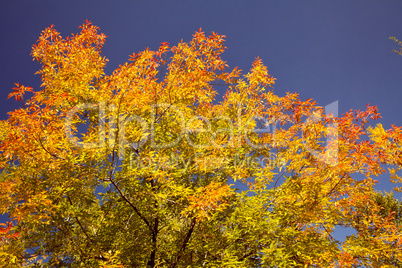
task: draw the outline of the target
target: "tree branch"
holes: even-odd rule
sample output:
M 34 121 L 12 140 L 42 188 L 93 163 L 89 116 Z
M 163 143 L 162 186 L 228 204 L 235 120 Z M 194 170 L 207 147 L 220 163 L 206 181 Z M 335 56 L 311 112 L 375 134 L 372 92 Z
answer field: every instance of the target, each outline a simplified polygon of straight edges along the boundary
M 183 241 L 181 246 L 178 252 L 175 260 L 169 267 L 172 268 L 176 267 L 177 264 L 182 256 L 183 253 L 187 246 L 188 242 L 190 239 L 193 231 L 196 224 L 196 220 L 194 217 L 191 222 L 190 227 L 184 240 Z
M 344 178 L 345 176 L 345 174 L 343 174 L 341 178 L 339 180 L 332 188 L 325 196 L 329 196 L 331 194 Z
M 247 253 L 238 259 L 239 262 L 242 261 L 247 258 L 253 255 L 254 253 L 255 255 L 255 250 L 250 251 L 249 253 Z
M 151 267 L 155 267 L 156 254 L 157 250 L 157 239 L 159 224 L 159 219 L 157 215 L 154 220 L 154 224 L 152 234 L 152 250 L 150 255 L 150 259 L 148 263 L 149 266 Z M 154 180 L 151 180 L 151 185 L 153 190 L 155 191 L 155 187 Z M 157 201 L 156 200 L 154 205 L 156 209 L 158 206 Z
M 147 219 L 142 215 L 134 204 L 128 200 L 128 199 L 121 190 L 118 186 L 114 181 L 113 179 L 109 178 L 109 180 L 113 185 L 125 202 L 127 202 L 133 209 L 136 213 L 145 223 L 148 226 L 152 233 L 153 233 L 153 229 L 151 225 Z
M 84 230 L 83 226 L 78 218 L 78 216 L 77 218 L 74 214 L 74 217 L 80 227 L 80 228 L 90 242 L 93 243 L 92 239 L 91 238 L 87 233 L 85 229 Z M 67 198 L 71 206 L 72 205 L 73 207 L 73 204 L 71 199 L 67 194 Z

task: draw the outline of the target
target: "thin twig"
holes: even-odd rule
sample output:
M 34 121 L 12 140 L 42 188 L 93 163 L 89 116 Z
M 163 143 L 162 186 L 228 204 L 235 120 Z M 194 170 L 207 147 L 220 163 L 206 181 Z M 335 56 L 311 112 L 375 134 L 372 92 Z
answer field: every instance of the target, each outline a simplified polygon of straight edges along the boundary
M 91 238 L 87 233 L 85 229 L 84 230 L 83 226 L 78 218 L 78 216 L 77 218 L 74 214 L 74 217 L 81 229 L 87 238 L 87 240 L 88 238 L 90 242 L 93 243 L 92 239 Z M 69 195 L 67 195 L 67 198 L 71 206 L 73 206 L 73 204 L 71 198 L 70 199 Z

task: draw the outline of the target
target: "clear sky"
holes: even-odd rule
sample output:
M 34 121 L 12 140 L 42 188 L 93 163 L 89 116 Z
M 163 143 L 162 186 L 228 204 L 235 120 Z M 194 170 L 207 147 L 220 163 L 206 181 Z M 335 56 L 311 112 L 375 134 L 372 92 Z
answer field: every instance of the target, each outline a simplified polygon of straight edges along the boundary
M 50 1 L 29 1 L 12 0 L 0 2 L 0 69 L 0 119 L 6 119 L 8 111 L 17 108 L 19 104 L 13 99 L 7 100 L 7 96 L 16 82 L 39 89 L 40 75 L 33 75 L 41 66 L 30 57 L 31 47 L 36 41 L 41 31 L 51 24 L 64 36 L 79 32 L 78 27 L 88 18 L 108 36 L 103 52 L 110 61 L 106 71 L 109 75 L 120 64 L 124 63 L 130 54 L 143 50 L 147 47 L 157 49 L 160 43 L 166 41 L 173 45 L 177 44 L 180 40 L 189 41 L 196 30 L 201 27 L 207 34 L 213 31 L 227 36 L 227 51 L 223 56 L 231 68 L 237 66 L 245 71 L 249 70 L 254 59 L 259 56 L 268 67 L 269 72 L 278 79 L 274 91 L 281 96 L 289 92 L 299 92 L 301 99 L 313 98 L 321 107 L 338 100 L 340 114 L 352 109 L 364 109 L 367 104 L 377 105 L 383 117 L 380 121 L 387 129 L 392 124 L 402 126 L 402 57 L 392 52 L 397 46 L 389 37 L 394 36 L 402 40 L 402 0 L 346 0 L 328 1 L 312 0 L 218 1 Z M 391 185 L 381 184 L 387 189 Z
M 382 123 L 388 127 L 391 123 L 402 125 L 400 100 L 402 96 L 402 58 L 391 52 L 397 45 L 387 38 L 392 35 L 402 39 L 402 0 L 374 1 L 370 0 L 354 1 L 269 1 L 65 1 L 1 1 L 0 8 L 0 55 L 1 61 L 0 96 L 2 103 L 0 110 L 0 118 L 6 118 L 6 112 L 17 107 L 17 102 L 5 99 L 16 82 L 39 89 L 40 75 L 33 75 L 40 65 L 32 60 L 29 52 L 42 30 L 52 24 L 65 36 L 78 32 L 78 27 L 88 18 L 108 36 L 103 54 L 110 60 L 107 70 L 108 74 L 127 60 L 129 55 L 149 47 L 155 50 L 163 40 L 175 44 L 182 39 L 187 42 L 200 26 L 207 34 L 212 31 L 226 35 L 228 49 L 224 56 L 230 67 L 238 66 L 245 71 L 249 69 L 254 58 L 259 56 L 268 67 L 270 73 L 278 79 L 274 91 L 280 95 L 290 92 L 298 92 L 302 99 L 313 98 L 322 106 L 338 100 L 340 113 L 353 109 L 362 109 L 369 103 L 378 106 L 383 116 Z
M 39 63 L 31 61 L 30 50 L 42 30 L 52 24 L 65 36 L 78 32 L 78 27 L 88 18 L 108 36 L 103 54 L 110 60 L 107 70 L 108 74 L 127 60 L 129 55 L 149 47 L 155 50 L 163 40 L 175 45 L 182 39 L 187 42 L 200 26 L 207 34 L 212 31 L 226 35 L 228 49 L 224 56 L 230 67 L 238 66 L 247 72 L 258 55 L 268 67 L 269 72 L 278 79 L 274 91 L 280 95 L 290 92 L 298 92 L 302 99 L 313 98 L 320 105 L 324 106 L 337 100 L 341 114 L 350 109 L 363 109 L 368 103 L 378 106 L 383 117 L 381 121 L 387 128 L 391 124 L 402 125 L 401 107 L 402 93 L 402 58 L 391 51 L 398 46 L 388 37 L 392 35 L 402 39 L 402 0 L 321 1 L 317 0 L 289 1 L 142 1 L 0 1 L 0 63 L 1 67 L 0 80 L 0 119 L 6 118 L 6 113 L 19 105 L 13 100 L 5 100 L 15 81 L 38 90 L 41 78 L 33 73 L 39 69 Z

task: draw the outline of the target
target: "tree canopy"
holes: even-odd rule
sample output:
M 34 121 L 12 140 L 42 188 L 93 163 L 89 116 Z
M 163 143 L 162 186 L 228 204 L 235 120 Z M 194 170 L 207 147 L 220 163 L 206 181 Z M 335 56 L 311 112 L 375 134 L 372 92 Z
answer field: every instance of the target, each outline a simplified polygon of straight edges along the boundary
M 22 107 L 9 113 L 9 118 L 0 122 L 0 213 L 7 214 L 11 220 L 1 226 L 0 262 L 16 267 L 324 267 L 402 267 L 401 203 L 390 193 L 382 193 L 375 190 L 378 180 L 390 180 L 395 183 L 395 191 L 401 191 L 402 143 L 402 128 L 397 126 L 387 129 L 371 123 L 380 117 L 377 107 L 368 105 L 366 110 L 352 110 L 338 116 L 336 106 L 320 107 L 312 99 L 301 100 L 296 93 L 277 94 L 273 89 L 275 81 L 259 57 L 254 61 L 249 72 L 229 67 L 221 57 L 225 49 L 224 36 L 214 33 L 208 36 L 200 28 L 189 42 L 181 42 L 174 46 L 163 42 L 156 51 L 149 49 L 130 55 L 129 60 L 108 76 L 104 71 L 107 59 L 100 53 L 106 37 L 98 28 L 87 21 L 78 34 L 63 38 L 52 26 L 44 30 L 32 50 L 32 57 L 40 63 L 41 89 L 35 89 L 17 84 L 9 96 L 22 101 Z M 336 232 L 340 227 L 354 230 L 343 242 L 336 238 Z M 224 92 L 222 101 L 216 101 L 218 92 Z M 26 91 L 33 96 L 24 99 Z

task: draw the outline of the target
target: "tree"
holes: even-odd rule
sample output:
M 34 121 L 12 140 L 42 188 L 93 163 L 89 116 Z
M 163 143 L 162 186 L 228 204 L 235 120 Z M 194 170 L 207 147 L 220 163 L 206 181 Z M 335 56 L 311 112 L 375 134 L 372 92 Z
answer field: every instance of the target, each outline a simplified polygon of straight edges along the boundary
M 350 111 L 338 117 L 333 106 L 322 108 L 310 99 L 303 101 L 294 92 L 279 96 L 271 89 L 275 81 L 258 57 L 247 74 L 236 68 L 230 70 L 220 56 L 224 51 L 224 36 L 213 33 L 208 37 L 200 30 L 195 33 L 192 40 L 172 47 L 163 42 L 157 51 L 148 50 L 130 55 L 129 62 L 122 65 L 110 75 L 103 73 L 107 59 L 100 54 L 106 37 L 89 22 L 84 22 L 80 33 L 64 39 L 52 26 L 44 30 L 32 50 L 32 57 L 41 63 L 42 88 L 37 90 L 17 84 L 10 96 L 22 101 L 25 92 L 33 91 L 32 97 L 0 123 L 1 157 L 0 211 L 9 215 L 10 221 L 1 228 L 0 262 L 16 267 L 286 267 L 314 267 L 401 266 L 402 254 L 401 226 L 395 217 L 395 209 L 391 202 L 379 201 L 373 187 L 379 182 L 373 178 L 386 172 L 393 182 L 400 185 L 402 128 L 394 126 L 387 131 L 379 124 L 373 128 L 367 123 L 380 117 L 376 107 L 369 105 L 365 111 Z M 334 237 L 335 227 L 351 227 L 356 231 L 343 242 Z M 216 101 L 217 89 L 226 90 L 222 102 Z

